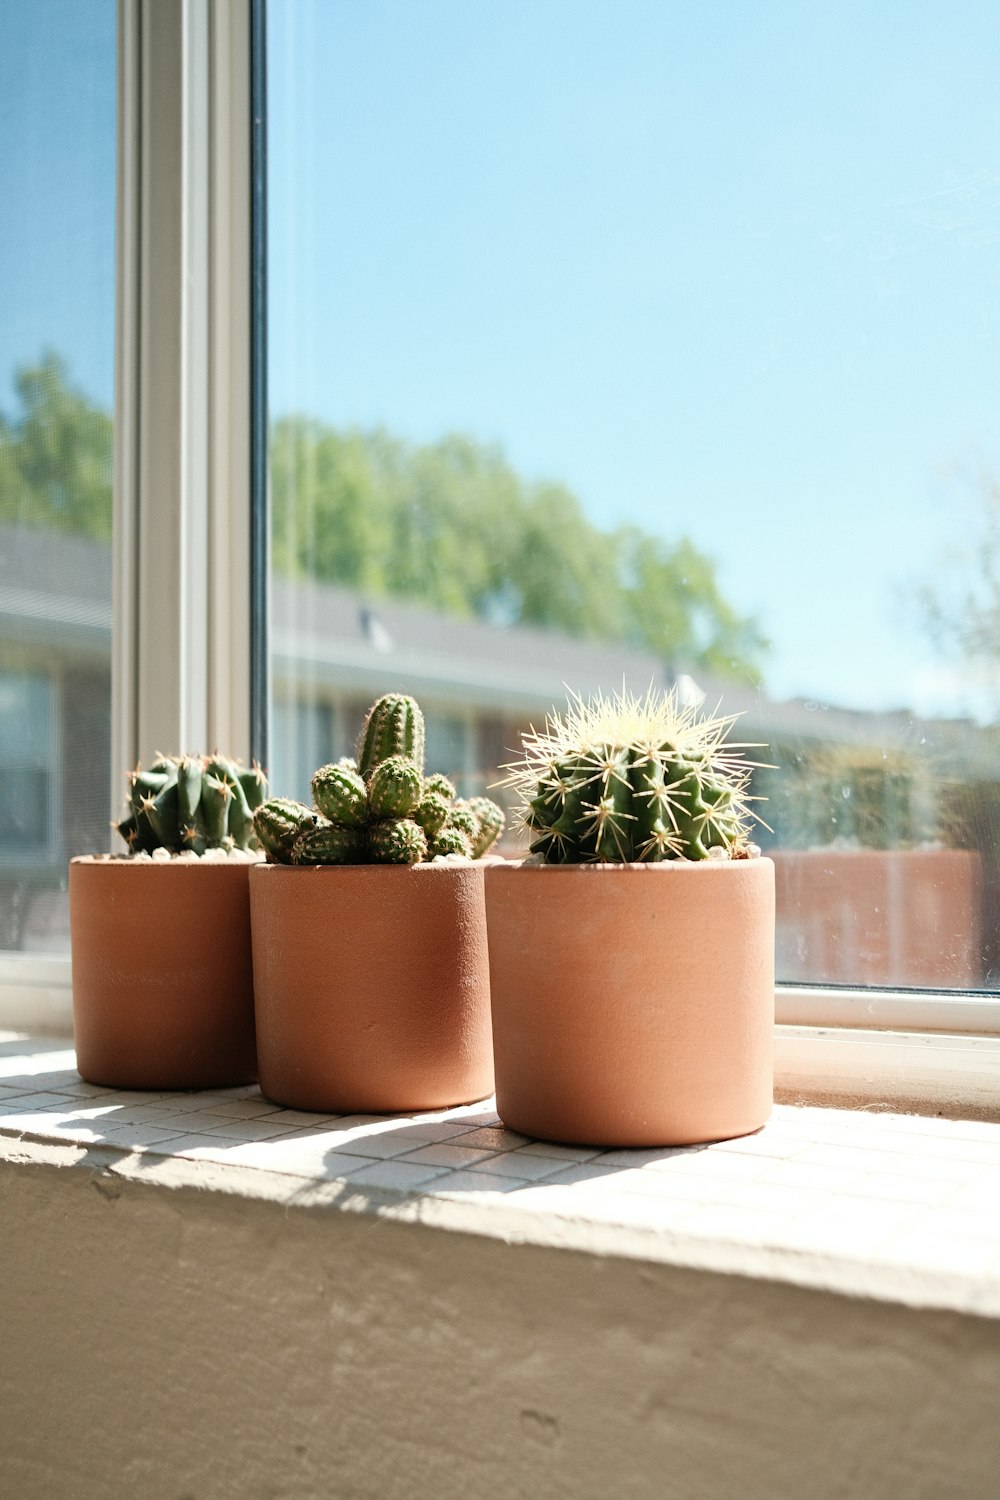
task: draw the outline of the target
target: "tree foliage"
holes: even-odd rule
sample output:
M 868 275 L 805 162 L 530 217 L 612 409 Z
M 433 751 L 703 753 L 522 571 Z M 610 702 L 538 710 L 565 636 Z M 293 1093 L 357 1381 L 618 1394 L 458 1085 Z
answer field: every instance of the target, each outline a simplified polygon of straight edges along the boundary
M 305 417 L 289 416 L 274 423 L 271 438 L 274 567 L 286 575 L 345 585 L 370 595 L 409 599 L 448 612 L 501 623 L 554 628 L 582 637 L 645 648 L 680 668 L 700 667 L 721 675 L 755 682 L 765 643 L 754 621 L 739 615 L 721 595 L 713 563 L 685 537 L 672 543 L 631 526 L 605 532 L 588 521 L 577 498 L 560 483 L 526 483 L 495 448 L 458 433 L 426 445 L 410 444 L 384 430 L 338 429 Z M 0 413 L 0 522 L 56 529 L 110 539 L 112 418 L 72 387 L 64 362 L 49 352 L 37 365 L 19 370 L 15 385 L 20 410 L 13 416 Z
M 939 557 L 934 576 L 920 587 L 916 598 L 928 630 L 940 649 L 963 662 L 991 689 L 994 697 L 1000 692 L 1000 481 L 981 463 L 971 469 L 961 469 L 956 476 L 964 493 L 965 504 L 951 506 L 954 541 Z
M 722 676 L 757 682 L 759 661 L 766 645 L 754 621 L 738 614 L 721 595 L 713 564 L 686 536 L 672 543 L 632 526 L 604 532 L 588 521 L 576 497 L 562 484 L 525 482 L 497 449 L 456 433 L 428 446 L 408 443 L 383 430 L 339 430 L 301 416 L 276 421 L 271 444 L 274 558 L 279 570 L 292 576 L 320 578 L 378 595 L 408 598 L 447 611 L 503 623 L 538 626 L 646 649 L 679 666 L 704 668 Z
M 63 360 L 49 351 L 37 365 L 19 369 L 14 384 L 21 412 L 13 418 L 0 411 L 0 521 L 7 524 L 44 527 L 111 540 L 112 418 L 71 386 Z

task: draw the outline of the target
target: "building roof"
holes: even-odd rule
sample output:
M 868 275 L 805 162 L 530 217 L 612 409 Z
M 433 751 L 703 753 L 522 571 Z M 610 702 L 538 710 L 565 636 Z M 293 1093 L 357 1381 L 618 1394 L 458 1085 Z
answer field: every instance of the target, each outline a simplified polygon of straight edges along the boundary
M 678 678 L 670 665 L 649 652 L 533 628 L 507 627 L 446 614 L 409 601 L 376 598 L 336 586 L 276 577 L 272 590 L 271 634 L 273 674 L 278 687 L 304 683 L 369 698 L 387 690 L 407 690 L 432 702 L 527 718 L 564 702 L 568 688 L 586 697 L 592 691 L 671 686 Z M 72 650 L 109 651 L 111 627 L 111 551 L 108 544 L 64 533 L 0 526 L 0 639 Z M 856 745 L 875 744 L 956 765 L 980 775 L 1000 776 L 1000 741 L 997 728 L 983 728 L 965 719 L 919 719 L 905 709 L 875 713 L 800 699 L 773 701 L 761 690 L 716 679 L 696 669 L 679 680 L 688 694 L 703 693 L 705 706 L 743 715 L 739 737 L 774 743 L 802 741 Z

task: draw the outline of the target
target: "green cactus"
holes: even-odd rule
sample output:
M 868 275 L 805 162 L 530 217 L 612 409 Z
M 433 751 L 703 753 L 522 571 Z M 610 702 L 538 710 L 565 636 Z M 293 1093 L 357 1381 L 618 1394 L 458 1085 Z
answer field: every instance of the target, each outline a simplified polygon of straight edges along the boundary
M 446 827 L 458 829 L 468 839 L 471 846 L 478 837 L 480 832 L 479 821 L 465 800 L 457 800 L 450 809 Z
M 347 757 L 317 770 L 311 785 L 318 815 L 287 799 L 272 799 L 253 814 L 257 835 L 272 862 L 303 864 L 338 863 L 418 863 L 439 854 L 458 853 L 470 858 L 489 849 L 503 828 L 503 812 L 488 799 L 459 800 L 453 783 L 442 775 L 423 776 L 424 720 L 416 701 L 400 693 L 381 697 L 369 711 L 359 738 L 357 760 Z M 138 821 L 134 836 L 141 837 Z
M 371 862 L 393 864 L 415 864 L 427 859 L 428 845 L 423 829 L 412 819 L 401 818 L 373 824 L 369 829 L 368 846 Z
M 267 784 L 263 773 L 256 764 L 248 771 L 237 762 L 219 757 L 158 755 L 146 771 L 138 767 L 129 777 L 129 813 L 116 826 L 132 852 L 151 852 L 160 847 L 172 852 L 190 851 L 201 854 L 207 849 L 258 848 L 252 822 L 251 799 L 261 800 Z
M 699 718 L 696 710 L 679 706 L 675 693 L 657 694 L 651 690 L 643 700 L 624 693 L 612 699 L 573 700 L 566 716 L 550 715 L 544 732 L 526 737 L 524 762 L 507 767 L 506 783 L 520 793 L 522 823 L 531 836 L 531 850 L 551 863 L 608 862 L 650 862 L 680 858 L 701 861 L 717 848 L 736 858 L 747 855 L 750 818 L 748 785 L 753 764 L 742 753 L 751 746 L 724 743 L 736 716 Z
M 494 846 L 502 834 L 506 823 L 505 815 L 501 807 L 491 799 L 482 796 L 469 799 L 466 805 L 477 821 L 478 827 L 477 835 L 472 842 L 472 857 L 481 858 Z
M 431 840 L 447 823 L 451 804 L 438 792 L 425 790 L 413 816 Z
M 377 700 L 368 713 L 359 738 L 357 754 L 358 770 L 366 781 L 377 764 L 393 756 L 403 756 L 415 763 L 419 773 L 423 775 L 425 730 L 423 715 L 413 698 L 400 694 L 388 694 Z
M 413 761 L 403 756 L 391 756 L 379 762 L 372 770 L 367 781 L 368 806 L 372 819 L 377 820 L 407 817 L 415 811 L 421 801 L 422 791 L 422 778 L 419 770 Z
M 286 864 L 291 862 L 292 849 L 300 835 L 317 824 L 317 815 L 300 803 L 291 799 L 273 798 L 262 803 L 253 814 L 253 824 L 256 835 L 265 852 L 268 862 Z
M 323 822 L 306 827 L 299 834 L 291 848 L 290 863 L 297 865 L 337 865 L 358 863 L 363 860 L 366 843 L 365 830 L 355 827 L 349 827 L 329 822 Z
M 339 763 L 321 767 L 313 776 L 311 785 L 314 801 L 321 814 L 328 819 L 347 827 L 359 828 L 364 826 L 368 818 L 367 796 L 365 783 L 357 772 Z
M 439 773 L 425 777 L 423 788 L 425 794 L 436 794 L 449 802 L 456 801 L 457 793 L 455 786 L 449 778 Z
M 446 825 L 428 840 L 428 850 L 431 857 L 458 855 L 471 859 L 473 855 L 473 845 L 468 836 L 458 828 Z

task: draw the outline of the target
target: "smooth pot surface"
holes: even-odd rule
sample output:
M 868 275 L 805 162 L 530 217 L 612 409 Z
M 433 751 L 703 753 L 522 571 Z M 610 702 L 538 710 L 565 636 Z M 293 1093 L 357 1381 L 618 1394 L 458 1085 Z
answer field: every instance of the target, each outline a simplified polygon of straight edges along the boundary
M 79 858 L 70 862 L 69 880 L 74 1026 L 79 1071 L 87 1081 L 122 1088 L 186 1089 L 238 1085 L 256 1080 L 248 876 L 251 865 L 242 861 L 140 861 Z
M 329 1113 L 409 1111 L 444 1107 L 486 1098 L 493 1086 L 483 866 L 427 864 L 410 867 L 384 865 L 307 867 L 260 865 L 251 874 L 254 971 L 261 1088 L 274 1102 Z
M 490 866 L 486 875 L 498 1112 L 510 1128 L 555 1140 L 597 1145 L 646 1146 L 704 1142 L 750 1133 L 764 1124 L 773 1105 L 774 873 L 770 859 L 615 866 Z

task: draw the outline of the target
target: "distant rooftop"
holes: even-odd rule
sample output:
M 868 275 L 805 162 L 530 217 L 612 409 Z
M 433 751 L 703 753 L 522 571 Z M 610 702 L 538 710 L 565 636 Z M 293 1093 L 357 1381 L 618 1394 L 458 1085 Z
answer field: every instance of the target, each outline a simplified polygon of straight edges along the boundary
M 951 761 L 953 757 L 982 774 L 1000 774 L 998 730 L 982 729 L 965 720 L 919 720 L 905 709 L 874 713 L 804 700 L 771 701 L 762 690 L 714 678 L 689 663 L 669 663 L 648 652 L 535 628 L 506 627 L 473 618 L 458 617 L 402 600 L 377 598 L 337 586 L 275 578 L 272 593 L 271 641 L 276 685 L 294 680 L 365 697 L 400 687 L 437 702 L 527 718 L 564 702 L 568 688 L 585 696 L 596 690 L 664 688 L 679 682 L 688 698 L 704 695 L 705 708 L 743 714 L 739 737 L 769 741 L 800 739 L 847 744 L 872 743 Z M 0 526 L 0 640 L 107 652 L 111 633 L 111 557 L 109 545 L 69 534 Z

